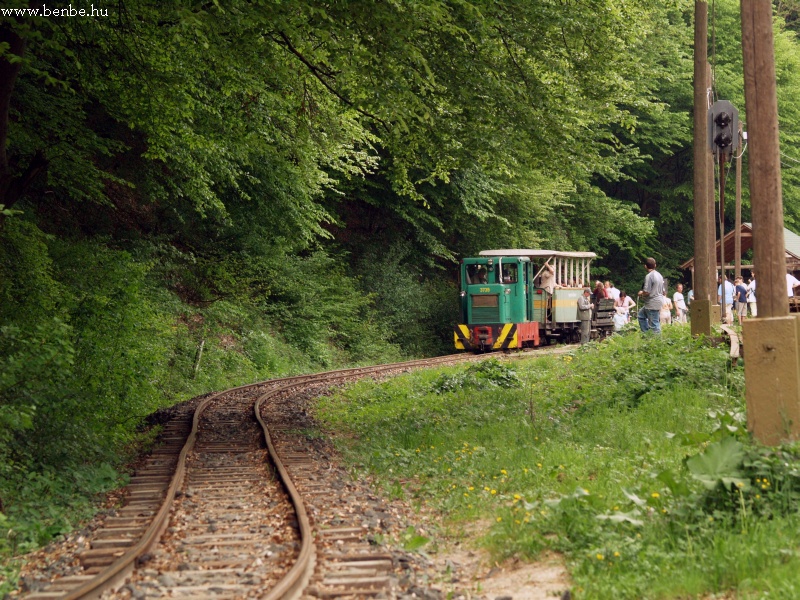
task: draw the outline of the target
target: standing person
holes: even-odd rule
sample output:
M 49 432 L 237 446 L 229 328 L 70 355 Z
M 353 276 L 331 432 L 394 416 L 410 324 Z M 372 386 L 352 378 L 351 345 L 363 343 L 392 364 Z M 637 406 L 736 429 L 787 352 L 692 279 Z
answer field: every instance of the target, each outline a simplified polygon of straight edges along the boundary
M 616 301 L 620 298 L 620 290 L 615 287 L 611 281 L 605 281 L 604 286 L 606 291 L 607 297 L 612 299 Z
M 608 298 L 604 285 L 601 281 L 595 281 L 595 288 L 593 294 L 593 299 L 596 304 L 599 304 L 599 301 Z
M 672 324 L 672 311 L 673 305 L 671 300 L 665 288 L 662 302 L 662 306 L 659 315 L 660 324 Z
M 688 308 L 685 302 L 683 294 L 683 285 L 679 282 L 676 286 L 676 291 L 673 295 L 673 301 L 676 312 L 676 317 L 675 322 L 680 323 L 686 323 L 687 321 Z
M 660 273 L 656 270 L 656 262 L 654 258 L 648 257 L 645 261 L 644 265 L 647 270 L 642 290 L 638 291 L 638 296 L 642 298 L 644 302 L 644 306 L 638 312 L 638 319 L 640 327 L 643 332 L 652 331 L 655 335 L 660 335 L 661 331 L 659 315 L 662 305 L 664 283 L 663 278 Z
M 719 276 L 718 279 L 718 287 L 717 298 L 720 305 L 724 300 L 725 306 L 725 323 L 732 323 L 732 309 L 734 293 L 734 285 L 726 278 Z
M 626 322 L 630 321 L 630 309 L 635 306 L 636 306 L 636 302 L 632 298 L 628 296 L 624 290 L 621 290 L 619 298 L 615 302 L 615 309 L 626 317 Z
M 750 311 L 751 317 L 757 317 L 756 285 L 756 276 L 754 271 L 751 271 L 751 279 L 747 285 L 747 301 Z
M 735 278 L 734 282 L 735 286 L 734 291 L 734 302 L 736 315 L 740 325 L 747 315 L 747 288 L 743 282 L 743 278 L 740 276 Z
M 799 280 L 793 276 L 792 272 L 787 272 L 786 277 L 787 289 L 788 297 L 794 297 L 794 288 L 800 286 L 800 280 Z
M 540 286 L 546 290 L 551 296 L 554 292 L 555 286 L 555 271 L 553 266 L 549 264 L 549 259 L 544 263 L 540 278 Z
M 594 304 L 590 302 L 590 298 L 592 291 L 587 286 L 583 291 L 583 295 L 579 297 L 577 302 L 578 306 L 578 315 L 580 322 L 581 345 L 587 344 L 590 340 L 591 328 L 591 315 Z

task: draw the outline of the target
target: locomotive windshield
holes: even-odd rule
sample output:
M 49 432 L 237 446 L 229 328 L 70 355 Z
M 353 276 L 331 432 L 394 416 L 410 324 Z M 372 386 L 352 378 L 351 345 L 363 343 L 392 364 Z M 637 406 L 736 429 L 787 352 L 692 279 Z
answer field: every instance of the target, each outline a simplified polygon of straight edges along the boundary
M 466 266 L 466 275 L 468 284 L 485 284 L 490 283 L 490 275 L 486 265 L 480 264 L 470 264 Z M 493 271 L 491 275 L 493 275 Z

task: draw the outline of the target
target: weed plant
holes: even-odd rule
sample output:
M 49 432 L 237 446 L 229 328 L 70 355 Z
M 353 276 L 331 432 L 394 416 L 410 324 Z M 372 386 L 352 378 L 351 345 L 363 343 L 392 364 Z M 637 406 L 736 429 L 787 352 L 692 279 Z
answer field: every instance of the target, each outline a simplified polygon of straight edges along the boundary
M 725 350 L 691 338 L 688 327 L 668 327 L 660 338 L 629 332 L 564 355 L 510 361 L 494 358 L 466 367 L 418 372 L 380 384 L 361 382 L 323 401 L 318 412 L 325 426 L 346 435 L 336 436 L 355 470 L 371 474 L 387 492 L 441 513 L 450 532 L 478 531 L 479 539 L 498 559 L 514 555 L 533 561 L 545 549 L 564 554 L 572 575 L 574 598 L 686 598 L 736 590 L 739 598 L 800 597 L 798 573 L 800 466 L 796 447 L 766 449 L 753 444 L 744 429 L 744 383 L 742 370 L 730 368 Z

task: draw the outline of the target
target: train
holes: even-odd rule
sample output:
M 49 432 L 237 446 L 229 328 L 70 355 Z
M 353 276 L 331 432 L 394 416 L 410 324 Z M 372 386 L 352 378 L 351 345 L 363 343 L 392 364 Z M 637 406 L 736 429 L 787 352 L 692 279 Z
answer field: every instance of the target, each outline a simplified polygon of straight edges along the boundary
M 481 251 L 477 257 L 462 259 L 460 265 L 460 322 L 454 326 L 455 349 L 478 352 L 534 347 L 555 342 L 572 343 L 580 341 L 580 335 L 577 302 L 585 287 L 592 288 L 590 274 L 591 261 L 597 256 L 592 252 L 569 252 L 534 249 L 502 249 Z M 591 329 L 593 338 L 605 337 L 613 332 L 614 301 L 610 298 L 599 301 L 592 313 Z

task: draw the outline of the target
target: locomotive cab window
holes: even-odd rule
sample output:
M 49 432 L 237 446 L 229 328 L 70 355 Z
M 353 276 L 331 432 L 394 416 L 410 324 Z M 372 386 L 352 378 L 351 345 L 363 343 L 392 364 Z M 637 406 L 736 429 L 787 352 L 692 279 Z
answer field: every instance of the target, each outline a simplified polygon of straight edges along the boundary
M 502 283 L 516 283 L 518 280 L 518 266 L 515 262 L 511 264 L 503 264 L 502 269 Z
M 466 268 L 467 284 L 485 284 L 489 283 L 489 273 L 486 265 L 476 264 L 468 264 Z

